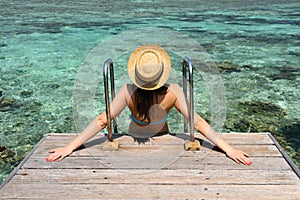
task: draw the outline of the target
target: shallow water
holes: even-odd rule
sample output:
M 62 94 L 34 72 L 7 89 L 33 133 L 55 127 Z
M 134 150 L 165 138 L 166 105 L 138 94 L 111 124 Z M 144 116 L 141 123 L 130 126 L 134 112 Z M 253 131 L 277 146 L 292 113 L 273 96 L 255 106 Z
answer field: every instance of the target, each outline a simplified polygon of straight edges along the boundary
M 205 68 L 195 72 L 195 105 L 199 113 L 217 129 L 224 132 L 237 131 L 247 132 L 268 131 L 273 133 L 298 166 L 300 162 L 300 104 L 299 100 L 300 92 L 299 80 L 300 68 L 300 4 L 297 0 L 279 1 L 223 1 L 160 1 L 138 0 L 111 2 L 90 0 L 77 2 L 69 1 L 9 1 L 3 0 L 0 4 L 0 101 L 0 120 L 1 170 L 0 181 L 8 175 L 11 171 L 39 140 L 47 132 L 78 132 L 98 113 L 104 109 L 101 73 L 93 86 L 89 87 L 87 81 L 96 68 L 90 71 L 88 62 L 93 54 L 100 51 L 99 56 L 110 50 L 102 49 L 108 42 L 123 35 L 125 40 L 131 41 L 135 44 L 151 41 L 166 42 L 172 43 L 174 52 L 170 52 L 173 64 L 173 81 L 179 83 L 182 58 L 178 54 L 175 47 L 183 49 L 179 44 L 192 40 L 202 46 L 219 71 L 217 75 L 219 85 L 210 87 L 209 78 L 205 77 Z M 124 49 L 123 54 L 115 57 L 117 87 L 128 81 L 126 77 L 126 60 L 130 54 Z M 93 97 L 91 102 L 87 101 L 86 106 L 82 106 L 83 96 L 78 97 L 77 86 L 86 87 L 84 91 L 92 91 L 89 97 Z M 182 118 L 172 111 L 170 126 L 176 131 L 181 131 L 178 121 Z M 197 51 L 189 49 L 191 59 L 197 60 Z M 144 35 L 136 34 L 135 30 L 144 30 L 152 27 L 148 34 L 142 31 Z M 165 31 L 166 35 L 162 33 L 148 35 L 155 29 Z M 117 44 L 111 44 L 116 48 L 124 48 Z M 121 119 L 126 122 L 126 115 Z M 222 123 L 215 122 L 220 118 Z M 121 130 L 126 131 L 125 125 Z M 225 97 L 220 94 L 226 92 Z

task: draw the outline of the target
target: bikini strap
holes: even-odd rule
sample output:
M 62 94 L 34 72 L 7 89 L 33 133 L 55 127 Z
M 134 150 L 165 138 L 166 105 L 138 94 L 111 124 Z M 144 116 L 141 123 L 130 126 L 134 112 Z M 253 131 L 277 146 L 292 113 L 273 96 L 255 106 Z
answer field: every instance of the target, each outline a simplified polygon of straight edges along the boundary
M 144 124 L 142 125 L 151 124 L 160 124 L 167 121 L 168 115 L 167 113 L 164 118 L 158 121 L 154 122 L 147 123 L 139 120 L 137 119 L 136 118 L 131 112 L 130 118 L 135 122 L 139 124 Z

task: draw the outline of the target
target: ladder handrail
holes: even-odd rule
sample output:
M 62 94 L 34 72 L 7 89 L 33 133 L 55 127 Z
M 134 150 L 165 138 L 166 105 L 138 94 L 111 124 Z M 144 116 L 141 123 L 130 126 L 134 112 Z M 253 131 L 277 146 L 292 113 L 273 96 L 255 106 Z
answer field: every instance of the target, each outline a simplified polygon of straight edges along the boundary
M 114 72 L 112 59 L 108 58 L 104 63 L 103 70 L 104 83 L 105 99 L 106 108 L 107 124 L 108 136 L 108 140 L 112 142 L 113 141 L 112 134 L 111 120 L 110 109 L 110 98 L 109 94 L 108 75 L 108 67 L 110 68 L 109 73 L 110 71 L 110 79 L 111 95 L 113 100 L 115 96 L 114 73 Z M 113 120 L 114 124 L 114 133 L 118 133 L 116 119 Z
M 191 62 L 189 58 L 188 57 L 184 57 L 182 68 L 183 78 L 183 91 L 187 99 L 187 74 L 186 76 L 187 71 L 186 69 L 188 66 L 188 71 L 189 75 L 188 79 L 189 85 L 189 107 L 188 112 L 189 110 L 189 119 L 184 119 L 184 132 L 188 132 L 187 124 L 189 120 L 190 139 L 192 141 L 194 141 L 194 100 L 193 81 L 193 67 Z

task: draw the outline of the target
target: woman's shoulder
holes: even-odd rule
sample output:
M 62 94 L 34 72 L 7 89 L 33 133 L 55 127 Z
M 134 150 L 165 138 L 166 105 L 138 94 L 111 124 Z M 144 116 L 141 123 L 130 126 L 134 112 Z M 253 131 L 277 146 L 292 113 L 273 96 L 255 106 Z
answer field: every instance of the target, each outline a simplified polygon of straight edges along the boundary
M 168 92 L 169 90 L 173 95 L 177 97 L 179 95 L 183 94 L 183 91 L 181 87 L 177 84 L 169 84 L 168 88 Z
M 125 91 L 129 94 L 133 94 L 133 93 L 137 88 L 138 87 L 134 85 L 129 83 L 126 83 L 126 85 L 125 83 L 121 89 L 122 90 L 127 90 Z M 171 91 L 173 93 L 182 92 L 182 88 L 177 84 L 168 84 L 164 85 L 168 88 L 168 91 Z
M 182 92 L 182 88 L 177 84 L 169 84 L 168 87 L 169 90 L 172 91 L 172 92 L 181 90 Z
M 129 96 L 131 96 L 137 88 L 135 85 L 129 83 L 125 83 L 127 84 L 124 84 L 122 88 L 121 89 L 121 90 L 125 90 L 128 95 L 129 93 Z

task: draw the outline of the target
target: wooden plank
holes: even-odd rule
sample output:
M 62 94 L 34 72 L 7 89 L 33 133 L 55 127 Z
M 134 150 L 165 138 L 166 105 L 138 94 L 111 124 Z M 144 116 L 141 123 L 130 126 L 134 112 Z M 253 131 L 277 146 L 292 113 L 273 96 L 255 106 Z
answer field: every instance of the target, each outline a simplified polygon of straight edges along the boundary
M 233 144 L 274 144 L 274 142 L 269 138 L 268 133 L 223 133 L 219 135 L 222 136 L 228 143 Z M 159 136 L 155 136 L 151 138 L 150 137 L 151 142 L 158 144 L 181 144 L 183 140 L 184 141 L 189 139 L 189 135 L 180 133 L 181 134 L 170 135 L 170 134 Z M 66 144 L 72 140 L 73 138 L 77 136 L 77 134 L 69 134 L 51 133 L 53 134 L 48 134 L 45 136 L 47 139 L 47 143 L 62 144 Z M 127 135 L 120 136 L 118 135 L 116 139 L 122 144 L 132 144 L 134 141 L 132 137 Z M 102 134 L 97 134 L 93 139 L 93 140 L 101 138 L 105 138 L 106 140 L 106 136 Z M 205 137 L 200 134 L 195 134 L 195 138 L 197 138 L 207 140 Z
M 176 185 L 172 184 L 168 185 L 162 184 L 147 185 L 143 184 L 77 184 L 55 184 L 26 183 L 14 185 L 13 187 L 5 187 L 3 192 L 2 190 L 0 199 L 25 198 L 31 198 L 29 199 L 38 198 L 49 199 L 51 198 L 62 199 L 66 198 L 71 199 L 203 199 L 273 199 L 283 199 L 287 200 L 292 199 L 299 199 L 299 186 L 293 185 L 211 185 Z
M 251 166 L 246 166 L 242 164 L 238 165 L 228 158 L 224 156 L 220 157 L 179 157 L 175 156 L 163 157 L 163 158 L 158 156 L 152 157 L 143 157 L 145 156 L 135 157 L 131 156 L 129 157 L 69 157 L 61 162 L 57 162 L 47 163 L 44 157 L 31 157 L 23 166 L 24 169 L 67 169 L 71 168 L 80 169 L 127 169 L 193 169 L 217 169 L 221 170 L 224 169 L 234 169 L 239 170 L 239 169 L 268 170 L 289 170 L 290 166 L 287 164 L 283 158 L 275 157 L 252 157 L 253 163 Z
M 213 170 L 209 169 L 201 170 L 188 169 L 174 170 L 166 170 L 162 169 L 158 170 L 147 170 L 143 169 L 137 170 L 133 170 L 93 169 L 53 169 L 49 170 L 39 169 L 21 169 L 16 175 L 11 184 L 36 183 L 61 184 L 166 184 L 189 185 L 201 185 L 205 184 L 210 185 L 214 184 L 217 185 L 226 185 L 230 184 L 235 185 L 241 184 L 242 185 L 295 185 L 299 183 L 298 177 L 290 170 L 272 171 L 272 172 L 265 170 L 253 170 L 249 169 L 241 170 L 235 170 L 231 169 L 225 170 Z
M 120 138 L 121 147 L 119 151 L 113 152 L 106 152 L 101 150 L 99 143 L 103 142 L 107 139 L 101 135 L 86 143 L 86 147 L 75 152 L 69 157 L 60 162 L 46 163 L 45 159 L 50 149 L 66 144 L 73 139 L 76 135 L 62 134 L 51 134 L 44 137 L 31 153 L 29 158 L 25 159 L 0 191 L 0 199 L 42 198 L 47 199 L 108 199 L 273 199 L 300 199 L 300 180 L 280 152 L 272 139 L 266 134 L 254 134 L 234 133 L 221 135 L 234 146 L 251 154 L 253 162 L 252 166 L 239 165 L 235 163 L 204 140 L 202 149 L 198 152 L 187 152 L 183 150 L 183 145 L 186 135 L 175 136 L 167 135 L 151 138 L 152 145 L 134 145 L 133 139 L 127 135 Z
M 101 142 L 105 142 L 105 138 L 101 137 L 92 140 L 84 145 L 86 148 L 79 151 L 75 151 L 71 156 L 87 156 L 91 155 L 96 156 L 115 156 L 119 155 L 123 157 L 124 153 L 134 155 L 132 156 L 137 156 L 140 154 L 147 153 L 145 154 L 152 153 L 167 154 L 171 154 L 189 156 L 194 156 L 194 152 L 184 151 L 183 146 L 185 141 L 178 138 L 167 135 L 157 138 L 154 141 L 152 145 L 137 145 L 133 144 L 133 140 L 131 137 L 125 136 L 117 139 L 121 142 L 120 150 L 115 152 L 110 152 L 102 151 L 100 146 Z M 252 156 L 282 156 L 275 145 L 271 144 L 265 145 L 260 144 L 256 145 L 240 144 L 236 144 L 232 145 L 247 152 Z M 66 144 L 70 141 L 72 136 L 63 136 L 63 139 L 61 143 L 56 140 L 52 140 L 42 143 L 36 151 L 34 155 L 43 156 L 48 156 L 48 151 L 54 148 L 62 146 Z M 219 156 L 220 153 L 214 149 L 214 146 L 210 143 L 205 141 L 201 143 L 202 147 L 200 152 L 208 153 L 212 156 Z M 159 142 L 162 138 L 166 143 Z M 166 138 L 170 138 L 169 142 Z
M 216 157 L 225 155 L 224 153 L 219 151 L 220 150 L 210 147 L 206 147 L 202 146 L 199 152 L 184 151 L 183 143 L 182 145 L 172 146 L 146 145 L 141 146 L 131 145 L 133 146 L 127 145 L 121 145 L 118 151 L 110 152 L 112 151 L 103 151 L 100 146 L 101 145 L 96 145 L 92 147 L 85 148 L 78 151 L 74 151 L 71 156 L 90 156 L 101 157 L 112 156 L 117 157 L 130 156 L 149 155 L 153 154 L 168 155 L 174 155 L 189 156 L 202 155 L 202 154 Z M 252 157 L 282 157 L 282 156 L 275 145 L 231 145 L 234 147 L 242 150 L 248 153 Z M 35 152 L 34 156 L 45 157 L 49 155 L 49 151 L 56 146 L 50 147 L 40 146 Z

